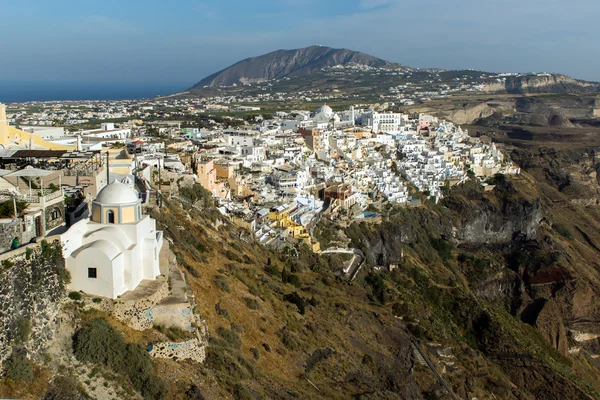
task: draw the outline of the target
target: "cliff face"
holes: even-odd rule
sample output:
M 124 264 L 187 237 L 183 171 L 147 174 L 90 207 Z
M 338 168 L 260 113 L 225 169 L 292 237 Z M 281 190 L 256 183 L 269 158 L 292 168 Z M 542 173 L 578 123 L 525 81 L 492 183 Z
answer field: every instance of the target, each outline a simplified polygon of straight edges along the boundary
M 3 270 L 0 274 L 0 337 L 0 361 L 4 361 L 11 354 L 13 345 L 24 346 L 30 354 L 36 355 L 42 350 L 55 333 L 57 326 L 57 317 L 60 309 L 61 301 L 65 296 L 67 273 L 64 267 L 60 245 L 42 244 L 28 252 L 17 250 L 18 255 L 8 258 L 4 258 L 2 265 Z
M 459 188 L 449 197 L 442 202 L 454 214 L 454 238 L 458 244 L 467 246 L 494 245 L 507 244 L 514 240 L 535 240 L 542 216 L 541 201 L 535 189 L 522 181 L 517 188 L 512 181 L 501 180 L 496 187 L 493 195 L 487 196 L 469 186 Z M 522 191 L 528 191 L 528 196 L 522 196 Z
M 487 92 L 500 93 L 520 94 L 537 93 L 571 93 L 575 94 L 592 93 L 598 93 L 600 90 L 600 84 L 593 82 L 588 82 L 575 79 L 564 75 L 556 74 L 537 76 L 534 75 L 530 76 L 508 77 L 504 82 L 495 82 L 485 85 L 483 90 Z
M 274 79 L 306 75 L 324 68 L 340 65 L 358 64 L 373 67 L 398 67 L 399 65 L 362 53 L 345 49 L 337 49 L 321 46 L 313 46 L 295 50 L 280 50 L 260 56 L 246 59 L 235 64 L 204 79 L 195 85 L 191 89 L 207 86 L 212 87 L 238 85 L 248 83 L 254 83 Z
M 504 377 L 519 388 L 502 398 L 552 398 L 551 393 L 561 392 L 564 398 L 587 398 L 578 386 L 550 365 L 588 365 L 583 359 L 588 356 L 596 357 L 600 350 L 600 328 L 595 324 L 580 321 L 598 321 L 600 291 L 596 281 L 594 267 L 590 269 L 586 264 L 596 265 L 598 259 L 595 230 L 582 221 L 582 215 L 571 214 L 563 219 L 584 223 L 589 249 L 584 251 L 568 228 L 560 227 L 552 199 L 548 204 L 552 186 L 529 175 L 507 179 L 496 177 L 496 188 L 491 192 L 485 192 L 474 182 L 454 188 L 441 204 L 403 211 L 394 210 L 389 218 L 380 225 L 352 225 L 345 230 L 353 245 L 364 250 L 369 264 L 380 265 L 399 264 L 387 279 L 397 284 L 402 305 L 399 309 L 406 320 L 414 319 L 427 330 L 430 336 L 450 346 L 458 354 L 459 343 L 451 345 L 435 335 L 436 321 L 447 318 L 453 323 L 443 323 L 442 333 L 459 327 L 459 336 L 466 337 L 470 348 L 477 348 L 486 359 L 490 359 L 504 371 Z M 561 169 L 568 161 L 562 160 L 551 169 Z M 453 370 L 447 374 L 460 382 L 457 371 Z M 458 364 L 469 374 L 474 374 L 465 363 Z M 402 255 L 400 263 L 392 258 L 393 253 Z M 599 373 L 592 368 L 588 372 L 593 376 Z
M 567 94 L 557 94 L 553 95 L 505 96 L 493 96 L 483 99 L 451 99 L 439 104 L 431 103 L 420 107 L 419 111 L 436 115 L 441 118 L 452 121 L 456 124 L 474 124 L 492 127 L 499 127 L 503 125 L 526 125 L 548 127 L 572 127 L 582 125 L 586 126 L 599 124 L 600 109 L 598 97 L 594 95 L 578 96 Z

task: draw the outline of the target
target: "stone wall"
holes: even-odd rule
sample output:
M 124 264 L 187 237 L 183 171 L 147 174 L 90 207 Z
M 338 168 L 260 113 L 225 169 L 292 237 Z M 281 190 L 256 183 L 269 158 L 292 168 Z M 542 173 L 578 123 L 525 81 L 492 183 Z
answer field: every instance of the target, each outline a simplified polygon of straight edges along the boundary
M 44 211 L 44 215 L 45 221 L 46 231 L 50 231 L 55 228 L 65 223 L 65 205 L 64 201 L 63 201 L 47 207 Z
M 84 295 L 83 299 L 85 309 L 97 309 L 113 315 L 117 319 L 131 327 L 133 329 L 141 331 L 152 328 L 154 324 L 154 317 L 153 308 L 166 297 L 170 294 L 167 280 L 163 277 L 158 277 L 154 290 L 148 296 L 142 297 L 138 297 L 128 300 L 101 298 L 92 297 Z
M 54 244 L 41 243 L 27 246 L 12 253 L 1 257 L 0 278 L 0 361 L 4 361 L 11 353 L 13 345 L 22 345 L 33 355 L 39 354 L 52 337 L 58 326 L 58 314 L 66 293 L 65 286 L 66 271 L 61 255 L 59 241 Z M 31 324 L 31 332 L 24 342 L 20 336 L 18 327 L 27 321 Z
M 152 328 L 154 324 L 152 308 L 162 300 L 169 295 L 169 291 L 168 282 L 165 280 L 154 293 L 146 298 L 126 301 L 122 301 L 116 300 L 113 312 L 114 316 L 134 329 L 139 330 L 144 330 Z
M 27 216 L 25 221 L 21 218 L 15 220 L 5 219 L 0 224 L 0 253 L 9 251 L 13 240 L 16 236 L 18 239 L 20 244 L 27 243 L 36 236 L 35 227 L 35 221 L 34 217 Z
M 21 241 L 21 230 L 20 226 L 22 221 L 20 219 L 0 224 L 0 252 L 5 252 L 10 250 L 11 245 L 13 238 L 18 237 Z
M 150 356 L 157 358 L 166 358 L 176 360 L 188 360 L 200 363 L 204 362 L 206 356 L 205 353 L 205 345 L 203 345 L 199 339 L 195 338 L 184 342 L 164 342 L 153 344 L 150 351 Z
M 164 304 L 158 305 L 150 310 L 151 315 L 155 325 L 160 325 L 168 327 L 176 327 L 183 330 L 192 331 L 193 327 L 192 325 L 194 318 L 191 311 L 189 303 L 185 304 Z

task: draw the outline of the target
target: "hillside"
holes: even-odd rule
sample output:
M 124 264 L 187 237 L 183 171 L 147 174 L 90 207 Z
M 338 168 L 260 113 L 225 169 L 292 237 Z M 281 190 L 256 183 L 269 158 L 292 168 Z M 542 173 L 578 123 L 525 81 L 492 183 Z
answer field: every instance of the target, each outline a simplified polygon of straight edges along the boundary
M 354 64 L 378 68 L 398 68 L 400 65 L 358 52 L 346 49 L 335 49 L 323 46 L 311 46 L 306 48 L 291 50 L 278 50 L 264 55 L 243 60 L 225 69 L 207 77 L 196 84 L 190 90 L 206 86 L 213 87 L 239 85 L 249 83 L 263 82 L 268 80 L 304 76 L 321 70 L 321 69 L 340 65 L 345 66 Z
M 26 337 L 23 345 L 30 353 L 30 359 L 19 358 L 19 371 L 27 368 L 28 374 L 17 374 L 11 362 L 5 371 L 10 374 L 0 381 L 0 397 L 38 398 L 47 390 L 46 398 L 75 398 L 81 390 L 98 399 L 105 390 L 116 394 L 109 398 L 138 398 L 138 388 L 146 399 L 295 399 L 419 399 L 448 398 L 447 392 L 416 351 L 419 347 L 458 397 L 490 399 L 587 399 L 600 397 L 600 378 L 597 361 L 600 280 L 595 269 L 599 262 L 600 215 L 580 198 L 594 201 L 599 183 L 585 177 L 599 167 L 589 150 L 581 148 L 564 151 L 516 150 L 511 154 L 530 174 L 510 179 L 495 178 L 496 189 L 487 193 L 475 182 L 455 188 L 441 204 L 427 203 L 416 209 L 390 208 L 381 223 L 356 223 L 343 227 L 325 217 L 317 231 L 323 242 L 349 240 L 352 246 L 363 250 L 368 261 L 354 283 L 338 275 L 341 260 L 333 256 L 320 256 L 303 247 L 274 252 L 257 243 L 250 233 L 223 218 L 212 202 L 210 195 L 198 185 L 180 191 L 180 197 L 166 200 L 163 208 L 149 210 L 172 243 L 172 248 L 208 327 L 209 342 L 205 364 L 173 359 L 149 359 L 142 350 L 165 334 L 177 337 L 177 332 L 161 330 L 159 326 L 138 333 L 102 312 L 86 310 L 79 302 L 69 299 L 63 324 L 74 323 L 71 329 L 60 328 L 65 345 L 60 352 L 35 350 Z M 103 365 L 95 359 L 94 347 L 80 346 L 82 335 L 99 336 L 119 352 Z M 137 380 L 135 365 L 128 365 L 128 351 L 137 359 L 144 374 Z M 75 352 L 78 364 L 65 364 L 64 352 Z M 398 267 L 391 272 L 384 268 L 393 263 Z M 143 382 L 154 379 L 151 391 Z
M 352 100 L 356 102 L 363 101 L 380 102 L 384 99 L 393 102 L 421 103 L 459 93 L 478 93 L 523 95 L 544 93 L 565 94 L 600 94 L 600 84 L 576 79 L 560 74 L 544 74 L 528 73 L 512 75 L 473 70 L 446 70 L 434 68 L 425 69 L 413 68 L 347 49 L 335 49 L 323 46 L 312 46 L 295 50 L 278 50 L 261 56 L 248 58 L 203 79 L 179 96 L 208 97 L 239 96 L 241 102 L 280 102 L 293 103 L 318 100 L 323 100 L 328 102 Z

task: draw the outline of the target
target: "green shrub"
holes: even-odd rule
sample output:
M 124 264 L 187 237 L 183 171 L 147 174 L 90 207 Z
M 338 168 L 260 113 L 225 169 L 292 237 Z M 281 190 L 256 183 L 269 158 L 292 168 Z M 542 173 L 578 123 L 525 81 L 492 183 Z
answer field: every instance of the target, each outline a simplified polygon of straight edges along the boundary
M 145 399 L 164 399 L 167 392 L 166 384 L 159 378 L 152 375 L 152 362 L 146 350 L 140 345 L 126 343 L 122 335 L 104 319 L 98 318 L 91 321 L 75 333 L 73 340 L 73 351 L 76 358 L 80 361 L 104 365 L 110 368 L 116 373 L 128 377 L 133 387 L 140 392 Z
M 300 287 L 301 285 L 301 281 L 298 275 L 292 274 L 291 275 L 290 273 L 288 282 L 294 286 L 296 287 Z
M 184 330 L 175 326 L 168 328 L 163 325 L 154 325 L 153 328 L 167 336 L 170 341 L 177 342 L 185 341 L 194 337 L 193 333 Z
M 441 238 L 430 238 L 431 245 L 438 253 L 440 257 L 444 262 L 452 258 L 452 254 L 453 246 L 447 241 Z
M 77 381 L 73 377 L 57 376 L 53 381 L 45 395 L 44 394 L 43 400 L 83 400 L 90 398 L 80 391 Z
M 233 389 L 234 397 L 238 400 L 255 400 L 255 398 L 251 392 L 243 385 L 239 383 L 238 383 L 234 385 L 234 391 Z
M 196 268 L 195 268 L 184 261 L 183 264 L 184 268 L 195 278 L 199 278 L 200 276 L 200 275 Z
M 3 269 L 8 270 L 14 267 L 14 262 L 8 259 L 4 260 L 3 259 L 1 263 L 3 268 Z
M 385 281 L 381 275 L 376 273 L 370 272 L 368 276 L 365 279 L 365 281 L 372 289 L 373 296 L 382 304 L 385 304 L 387 299 L 386 292 L 386 285 Z
M 224 340 L 227 345 L 233 348 L 238 349 L 241 347 L 241 341 L 237 333 L 232 330 L 226 328 L 220 327 L 217 330 L 217 334 Z
M 296 292 L 294 292 L 284 296 L 284 300 L 293 304 L 296 305 L 300 314 L 305 314 L 306 301 Z
M 211 370 L 217 374 L 222 381 L 229 383 L 252 378 L 255 375 L 254 366 L 239 354 L 236 350 L 229 347 L 225 347 L 214 344 L 210 344 L 207 349 L 206 364 Z
M 226 250 L 225 250 L 223 254 L 230 260 L 233 261 L 240 263 L 244 262 L 243 261 L 236 253 L 228 249 Z
M 26 357 L 26 351 L 13 351 L 13 354 L 6 360 L 4 364 L 5 372 L 6 377 L 14 381 L 28 381 L 33 380 L 34 377 L 32 365 Z
M 260 358 L 260 352 L 258 348 L 254 347 L 253 346 L 250 350 L 255 360 L 259 360 Z
M 8 218 L 14 216 L 14 204 L 12 200 L 9 200 L 4 202 L 0 203 L 0 218 Z M 17 212 L 20 216 L 22 213 L 29 205 L 27 202 L 20 200 L 16 200 Z
M 249 297 L 244 297 L 243 299 L 246 304 L 247 307 L 251 310 L 258 310 L 260 309 L 260 305 L 256 299 L 248 298 Z
M 230 320 L 230 314 L 227 309 L 222 308 L 220 302 L 218 302 L 215 306 L 215 310 L 217 314 L 218 315 L 229 320 Z
M 103 300 L 100 298 L 94 298 L 92 301 L 95 303 L 99 303 Z
M 297 287 L 301 286 L 301 282 L 300 278 L 296 275 L 290 272 L 289 272 L 284 268 L 282 271 L 281 277 L 282 281 L 284 284 L 289 283 Z
M 28 341 L 31 333 L 32 328 L 31 321 L 21 316 L 19 316 L 16 321 L 15 337 L 15 341 L 20 344 L 24 343 Z
M 277 266 L 268 264 L 265 270 L 265 272 L 270 275 L 273 276 L 279 276 L 281 273 L 277 267 Z
M 282 342 L 287 349 L 294 351 L 298 351 L 302 350 L 303 346 L 301 341 L 300 341 L 295 333 L 291 332 L 285 327 L 279 331 L 280 336 Z
M 230 290 L 227 279 L 225 276 L 221 275 L 217 275 L 215 278 L 215 283 L 217 287 L 218 288 L 222 291 L 226 293 L 230 293 Z
M 200 388 L 194 384 L 191 384 L 189 388 L 186 390 L 185 395 L 185 399 L 188 400 L 202 400 L 206 399 Z
M 566 239 L 570 239 L 569 240 L 573 238 L 573 235 L 566 225 L 559 223 L 554 223 L 552 226 L 553 230 L 555 230 L 555 231 Z
M 73 292 L 75 291 L 68 293 L 68 297 L 72 300 L 77 301 L 81 300 L 82 297 L 80 293 L 78 292 Z

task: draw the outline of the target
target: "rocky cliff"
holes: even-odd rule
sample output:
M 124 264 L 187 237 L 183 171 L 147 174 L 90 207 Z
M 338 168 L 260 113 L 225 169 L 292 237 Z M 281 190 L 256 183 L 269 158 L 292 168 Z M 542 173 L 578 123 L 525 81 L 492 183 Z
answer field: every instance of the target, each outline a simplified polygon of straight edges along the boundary
M 497 244 L 507 244 L 514 240 L 535 240 L 542 218 L 541 201 L 535 187 L 524 182 L 519 183 L 520 188 L 516 189 L 514 181 L 499 178 L 493 196 L 487 196 L 476 188 L 470 185 L 464 185 L 455 189 L 452 195 L 443 200 L 443 204 L 449 209 L 454 216 L 453 237 L 459 245 L 474 246 Z M 522 196 L 526 189 L 528 196 Z
M 531 175 L 508 179 L 494 177 L 496 188 L 491 192 L 484 192 L 478 185 L 466 184 L 453 189 L 440 205 L 429 204 L 421 209 L 394 211 L 379 225 L 352 224 L 345 232 L 352 240 L 352 245 L 363 249 L 369 262 L 379 266 L 400 265 L 389 275 L 392 282 L 383 298 L 393 302 L 393 288 L 397 285 L 401 314 L 408 320 L 416 319 L 432 338 L 444 336 L 441 332 L 456 329 L 466 338 L 473 336 L 470 348 L 477 347 L 484 357 L 502 368 L 507 379 L 519 388 L 511 394 L 518 398 L 526 393 L 536 398 L 555 398 L 551 393 L 560 392 L 564 398 L 589 398 L 565 371 L 571 368 L 590 368 L 589 359 L 595 360 L 600 352 L 600 305 L 600 287 L 595 266 L 600 264 L 600 225 L 596 208 L 566 201 L 571 197 L 593 196 L 598 185 L 590 177 L 598 164 L 593 150 L 545 150 L 533 155 L 521 149 L 512 155 Z M 587 393 L 595 397 L 600 386 L 598 363 L 594 362 L 587 381 L 596 387 Z M 457 370 L 448 373 L 455 378 L 457 392 L 462 393 Z M 595 187 L 590 190 L 581 185 L 583 180 Z M 458 345 L 437 338 L 456 350 Z M 433 321 L 445 320 L 442 328 Z M 505 393 L 502 398 L 513 398 Z
M 473 124 L 497 127 L 504 125 L 525 125 L 547 127 L 561 127 L 594 126 L 600 123 L 598 118 L 600 114 L 597 95 L 578 96 L 567 94 L 545 94 L 541 95 L 513 96 L 497 95 L 476 99 L 463 98 L 459 97 L 438 103 L 431 102 L 417 108 L 420 112 L 430 113 L 460 125 Z
M 60 245 L 43 243 L 16 251 L 16 255 L 4 256 L 0 276 L 0 362 L 4 360 L 11 355 L 14 346 L 24 346 L 30 355 L 40 355 L 45 346 L 55 333 L 57 326 L 57 318 L 62 301 L 66 293 L 65 288 L 68 281 L 68 273 L 64 267 Z
M 574 94 L 597 93 L 600 91 L 600 84 L 594 82 L 590 82 L 579 80 L 560 74 L 548 74 L 546 75 L 527 75 L 515 77 L 508 77 L 502 82 L 495 82 L 486 84 L 483 90 L 487 92 L 500 93 L 520 94 L 537 93 L 570 93 Z

